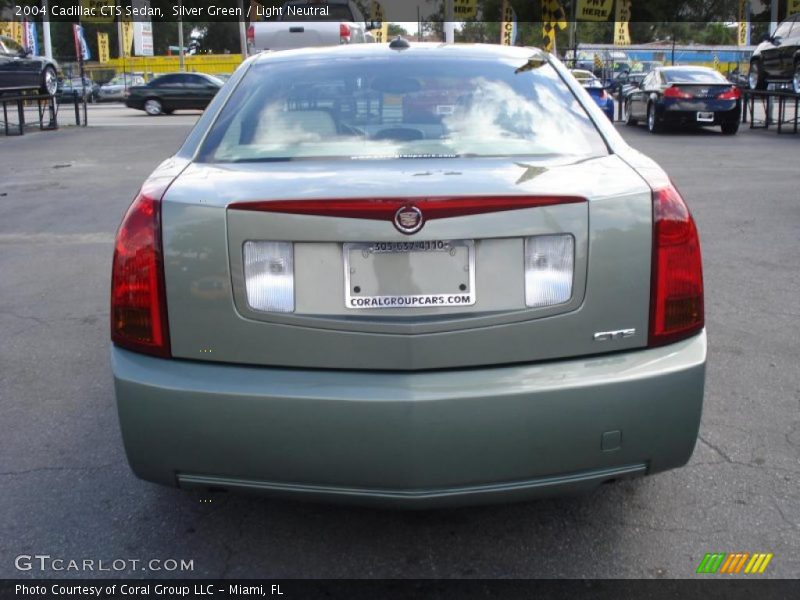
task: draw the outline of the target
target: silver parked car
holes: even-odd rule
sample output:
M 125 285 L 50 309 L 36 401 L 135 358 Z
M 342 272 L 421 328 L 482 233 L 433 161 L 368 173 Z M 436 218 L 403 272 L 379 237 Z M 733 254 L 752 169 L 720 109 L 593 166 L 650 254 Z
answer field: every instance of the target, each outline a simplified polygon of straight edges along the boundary
M 210 105 L 180 150 L 149 176 L 118 230 L 113 266 L 111 309 L 112 360 L 121 429 L 130 465 L 139 477 L 170 486 L 256 491 L 272 495 L 414 507 L 513 500 L 587 490 L 613 480 L 656 473 L 686 464 L 695 446 L 702 406 L 706 356 L 701 259 L 697 228 L 680 194 L 657 164 L 627 146 L 592 100 L 558 60 L 536 49 L 493 46 L 410 45 L 402 40 L 386 45 L 343 46 L 257 55 L 244 63 Z
M 102 85 L 99 89 L 97 100 L 101 102 L 120 101 L 125 101 L 130 88 L 136 86 L 146 85 L 146 81 L 143 75 L 126 73 L 117 75 L 108 82 Z

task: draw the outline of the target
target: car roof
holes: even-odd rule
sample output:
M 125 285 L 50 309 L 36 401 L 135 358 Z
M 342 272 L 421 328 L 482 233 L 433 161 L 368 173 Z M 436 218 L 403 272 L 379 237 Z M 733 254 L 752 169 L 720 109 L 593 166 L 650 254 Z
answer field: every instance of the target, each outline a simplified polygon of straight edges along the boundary
M 708 67 L 703 66 L 681 65 L 671 66 L 659 67 L 657 70 L 668 72 L 673 71 L 688 70 L 686 69 L 695 70 L 701 70 L 713 72 L 717 72 L 716 70 Z
M 397 56 L 423 56 L 443 58 L 476 59 L 510 59 L 529 60 L 533 55 L 546 60 L 547 54 L 538 48 L 528 47 L 504 46 L 492 44 L 455 44 L 433 43 L 410 43 L 408 47 L 401 50 L 391 48 L 388 43 L 371 43 L 321 47 L 313 47 L 279 51 L 265 51 L 256 56 L 254 60 L 256 64 L 267 62 L 285 62 L 303 60 L 322 60 L 336 58 L 363 58 Z

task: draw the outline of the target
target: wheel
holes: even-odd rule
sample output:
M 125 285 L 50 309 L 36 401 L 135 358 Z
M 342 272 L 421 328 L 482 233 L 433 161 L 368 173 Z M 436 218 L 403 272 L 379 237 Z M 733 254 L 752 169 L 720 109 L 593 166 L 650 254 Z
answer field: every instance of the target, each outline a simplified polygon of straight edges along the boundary
M 795 94 L 800 94 L 800 59 L 795 61 L 794 68 L 794 72 L 792 82 L 792 87 Z
M 760 60 L 753 60 L 750 65 L 750 69 L 748 77 L 748 82 L 750 89 L 761 90 L 765 90 L 767 86 Z
M 722 123 L 721 128 L 723 134 L 728 135 L 734 135 L 738 132 L 739 126 L 739 120 L 731 120 Z
M 144 109 L 147 114 L 151 116 L 157 116 L 162 114 L 163 108 L 160 100 L 153 98 L 148 98 L 144 104 Z
M 631 111 L 630 100 L 626 100 L 624 106 L 625 119 L 624 120 L 625 124 L 629 126 L 633 126 L 637 125 L 637 121 L 632 115 Z
M 46 66 L 42 74 L 42 82 L 40 88 L 40 93 L 52 96 L 57 92 L 58 81 L 56 71 L 52 66 Z
M 649 102 L 647 110 L 647 124 L 649 132 L 654 134 L 659 133 L 662 129 L 661 125 L 658 121 L 656 115 L 655 105 Z

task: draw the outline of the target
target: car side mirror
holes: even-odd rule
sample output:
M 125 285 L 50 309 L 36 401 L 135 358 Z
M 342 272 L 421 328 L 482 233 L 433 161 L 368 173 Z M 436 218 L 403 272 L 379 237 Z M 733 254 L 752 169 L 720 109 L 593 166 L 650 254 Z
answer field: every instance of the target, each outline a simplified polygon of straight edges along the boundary
M 33 54 L 31 50 L 27 48 L 21 48 L 18 53 L 20 57 L 25 58 L 29 57 Z

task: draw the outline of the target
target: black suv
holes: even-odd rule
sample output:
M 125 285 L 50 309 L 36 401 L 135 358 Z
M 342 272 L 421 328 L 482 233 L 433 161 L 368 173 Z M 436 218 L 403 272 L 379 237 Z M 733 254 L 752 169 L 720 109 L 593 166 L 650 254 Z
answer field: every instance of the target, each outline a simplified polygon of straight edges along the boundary
M 794 93 L 800 94 L 800 14 L 794 14 L 780 24 L 773 35 L 767 37 L 756 49 L 751 60 L 749 79 L 749 86 L 753 89 L 765 89 L 770 82 L 791 82 Z

